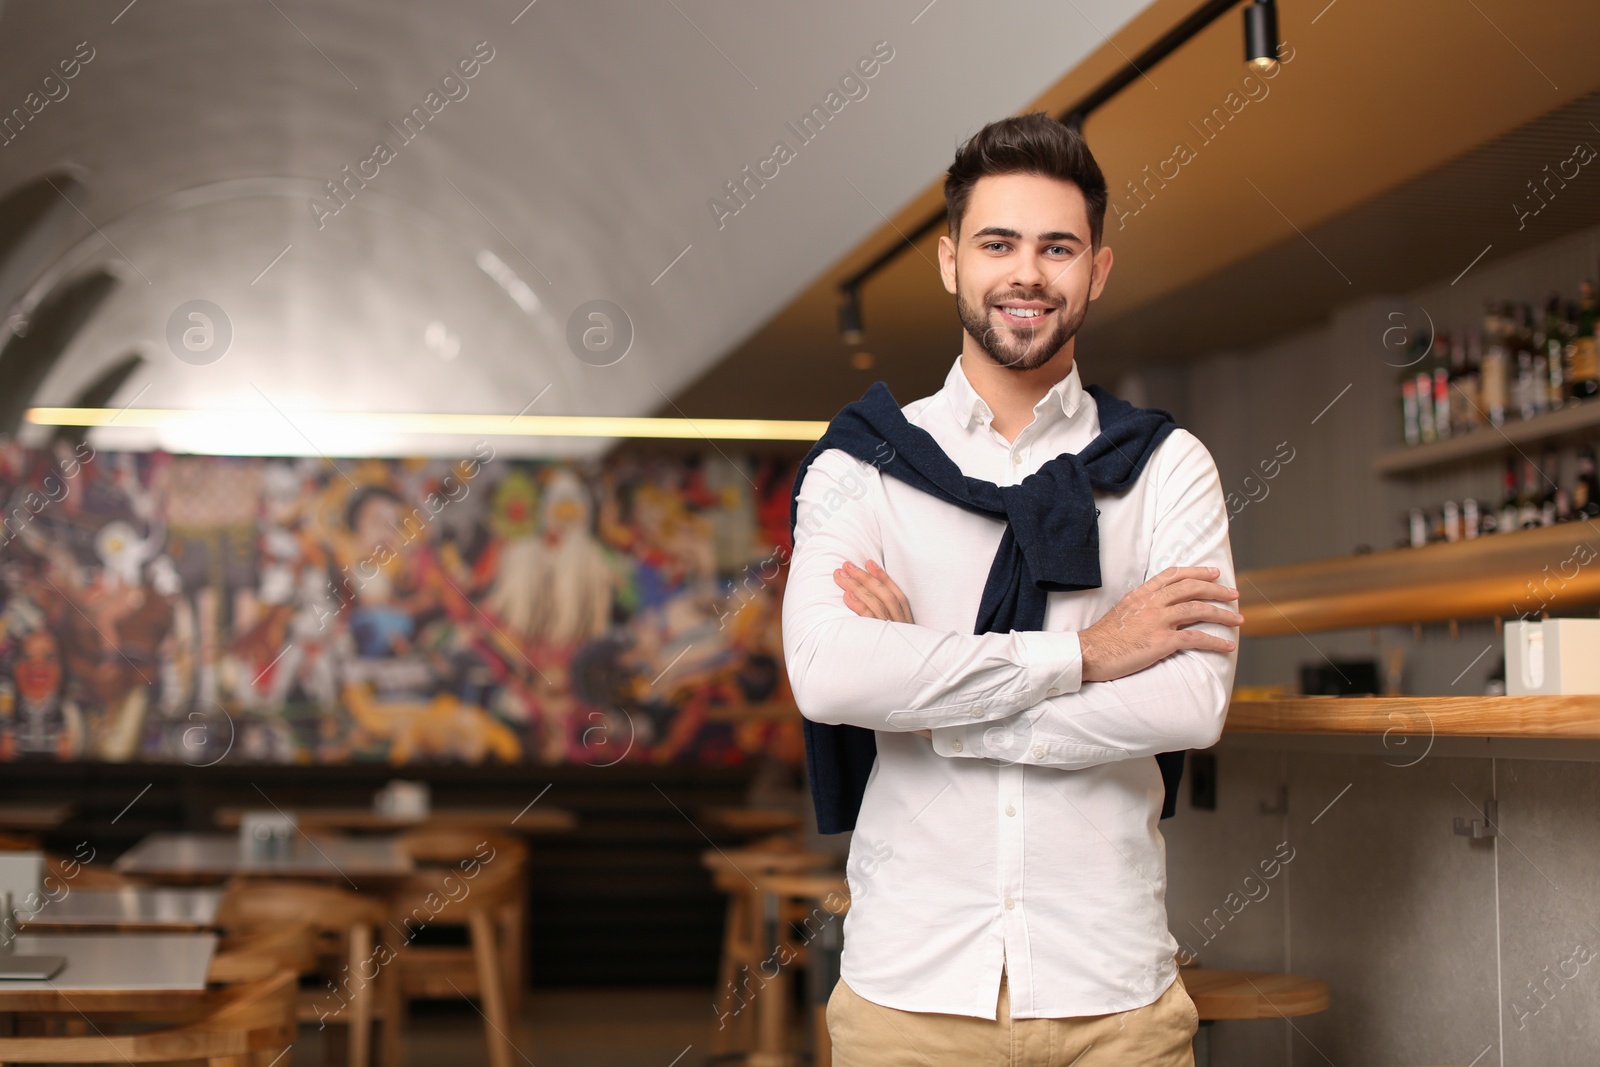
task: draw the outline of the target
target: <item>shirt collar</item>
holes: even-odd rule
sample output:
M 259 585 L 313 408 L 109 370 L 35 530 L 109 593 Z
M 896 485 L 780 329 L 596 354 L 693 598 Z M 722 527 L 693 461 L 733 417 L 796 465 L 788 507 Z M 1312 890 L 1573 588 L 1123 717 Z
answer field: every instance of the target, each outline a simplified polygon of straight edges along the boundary
M 993 419 L 993 411 L 972 386 L 963 369 L 959 354 L 946 377 L 943 390 L 958 423 L 964 428 L 970 430 L 976 425 L 985 425 Z M 1080 407 L 1084 393 L 1075 359 L 1068 376 L 1053 385 L 1034 407 L 1035 422 L 1045 422 L 1050 414 L 1058 410 L 1066 417 L 1072 417 Z

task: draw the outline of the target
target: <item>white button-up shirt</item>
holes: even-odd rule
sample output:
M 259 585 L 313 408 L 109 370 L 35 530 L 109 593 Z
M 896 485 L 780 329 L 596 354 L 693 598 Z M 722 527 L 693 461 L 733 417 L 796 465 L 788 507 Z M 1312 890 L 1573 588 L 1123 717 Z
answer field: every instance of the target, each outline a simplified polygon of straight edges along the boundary
M 851 843 L 847 874 L 853 903 L 845 921 L 841 976 L 861 997 L 893 1008 L 995 1019 L 1002 966 L 1008 978 L 1012 1018 L 1053 1018 L 1112 1013 L 1152 1003 L 1176 976 L 1176 944 L 1165 919 L 1165 846 L 1157 825 L 1164 791 L 1155 753 L 1209 747 L 1220 737 L 1237 654 L 1186 649 L 1121 680 L 1083 683 L 1078 636 L 1132 590 L 1168 566 L 1216 566 L 1222 585 L 1235 584 L 1224 496 L 1211 454 L 1193 435 L 1179 427 L 1154 450 L 1134 487 L 1120 495 L 1098 494 L 1101 588 L 1048 594 L 1045 631 L 972 634 L 988 572 L 1006 524 L 945 503 L 835 448 L 818 455 L 803 479 L 782 620 L 785 659 L 799 709 L 811 721 L 873 728 L 878 750 Z M 1060 453 L 1081 451 L 1099 432 L 1098 410 L 1075 368 L 1034 407 L 1034 419 L 1010 444 L 992 428 L 992 415 L 956 360 L 941 391 L 903 406 L 907 421 L 928 431 L 967 476 L 1014 485 Z M 908 597 L 914 624 L 857 617 L 831 576 L 845 561 L 862 564 L 877 560 Z M 1206 631 L 1236 640 L 1237 628 L 1203 622 Z

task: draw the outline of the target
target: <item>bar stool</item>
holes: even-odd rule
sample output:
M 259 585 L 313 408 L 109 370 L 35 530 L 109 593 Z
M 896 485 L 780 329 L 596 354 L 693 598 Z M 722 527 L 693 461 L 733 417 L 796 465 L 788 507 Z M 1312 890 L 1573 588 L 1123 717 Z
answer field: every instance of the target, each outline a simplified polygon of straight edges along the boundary
M 832 1062 L 831 1044 L 826 1021 L 826 1004 L 839 978 L 843 936 L 842 919 L 851 906 L 847 879 L 840 873 L 801 872 L 759 875 L 756 879 L 768 900 L 777 904 L 766 908 L 767 915 L 777 914 L 779 922 L 768 924 L 768 939 L 779 960 L 789 955 L 789 964 L 802 964 L 806 970 L 807 999 L 811 1006 L 812 1064 L 823 1067 Z M 776 996 L 764 999 L 757 1007 L 759 1042 L 752 1064 L 760 1062 L 775 1065 L 785 1062 L 788 997 L 786 984 Z M 792 937 L 798 928 L 802 943 L 796 944 Z M 780 967 L 779 981 L 785 977 Z
M 1321 979 L 1281 973 L 1215 970 L 1196 967 L 1180 967 L 1179 976 L 1196 1007 L 1201 1024 L 1195 1040 L 1196 1067 L 1209 1067 L 1210 1026 L 1217 1020 L 1280 1018 L 1311 1014 L 1326 1010 L 1330 1004 L 1327 983 Z
M 773 952 L 778 916 L 777 905 L 759 885 L 763 875 L 824 870 L 835 865 L 835 857 L 809 852 L 791 838 L 781 836 L 763 839 L 745 848 L 729 850 L 709 849 L 702 853 L 702 863 L 711 874 L 715 887 L 728 895 L 715 1010 L 719 1024 L 710 1041 L 712 1059 L 757 1054 L 759 1045 L 781 1049 L 781 1036 L 775 1045 L 770 1035 L 764 1040 L 757 1036 L 757 1022 L 761 1012 L 745 1012 L 745 999 L 735 987 L 741 970 L 747 975 L 743 983 L 748 993 L 749 975 Z M 761 1001 L 778 1001 L 780 996 L 769 993 Z M 776 1031 L 781 1035 L 783 1015 L 779 1014 Z M 768 1007 L 780 1010 L 787 1005 L 774 1003 Z

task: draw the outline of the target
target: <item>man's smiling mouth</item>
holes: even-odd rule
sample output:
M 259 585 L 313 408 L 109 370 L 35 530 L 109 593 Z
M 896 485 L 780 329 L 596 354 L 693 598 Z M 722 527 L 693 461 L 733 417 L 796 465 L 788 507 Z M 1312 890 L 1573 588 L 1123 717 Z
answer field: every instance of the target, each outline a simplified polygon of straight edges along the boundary
M 1025 328 L 1038 327 L 1056 308 L 1036 302 L 1006 302 L 994 306 L 1004 321 L 1014 326 Z

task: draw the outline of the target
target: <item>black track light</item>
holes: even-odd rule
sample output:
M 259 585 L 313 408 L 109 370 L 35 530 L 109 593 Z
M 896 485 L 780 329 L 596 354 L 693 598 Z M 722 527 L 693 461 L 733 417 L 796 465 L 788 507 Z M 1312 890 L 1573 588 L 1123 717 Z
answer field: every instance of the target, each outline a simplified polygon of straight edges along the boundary
M 841 302 L 838 314 L 841 345 L 849 346 L 859 345 L 864 339 L 858 290 L 853 287 L 841 288 Z
M 1245 58 L 1249 66 L 1258 73 L 1270 75 L 1276 70 L 1279 40 L 1277 30 L 1277 14 L 1274 0 L 1255 0 L 1244 8 L 1243 14 L 1245 30 Z

